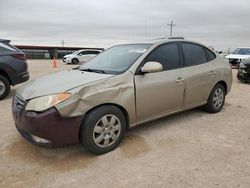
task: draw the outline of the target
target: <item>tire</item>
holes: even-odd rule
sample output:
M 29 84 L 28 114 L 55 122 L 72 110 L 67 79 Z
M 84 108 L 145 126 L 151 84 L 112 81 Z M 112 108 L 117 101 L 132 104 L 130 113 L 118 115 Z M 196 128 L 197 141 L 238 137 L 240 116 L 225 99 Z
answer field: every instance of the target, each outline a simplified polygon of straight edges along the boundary
M 80 140 L 84 147 L 89 151 L 94 154 L 99 155 L 104 154 L 113 150 L 118 147 L 126 131 L 126 121 L 125 117 L 123 113 L 120 109 L 115 106 L 111 105 L 106 105 L 108 106 L 103 106 L 96 109 L 87 114 L 81 126 L 80 135 Z
M 216 84 L 212 91 L 213 92 L 211 92 L 206 105 L 205 106 L 205 110 L 210 113 L 216 113 L 220 112 L 222 108 L 224 105 L 226 93 L 225 91 L 225 87 L 221 84 Z
M 76 58 L 73 58 L 71 62 L 73 64 L 78 64 L 79 62 L 80 61 Z
M 8 78 L 7 80 L 4 76 L 0 75 L 0 100 L 4 99 L 9 93 L 10 91 L 10 84 L 8 80 Z

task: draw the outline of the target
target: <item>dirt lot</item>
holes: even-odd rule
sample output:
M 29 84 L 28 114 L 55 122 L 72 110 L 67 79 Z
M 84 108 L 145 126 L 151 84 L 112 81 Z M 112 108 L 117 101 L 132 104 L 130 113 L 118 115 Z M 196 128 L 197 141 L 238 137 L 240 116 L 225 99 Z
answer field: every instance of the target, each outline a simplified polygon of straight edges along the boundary
M 18 133 L 15 128 L 11 113 L 11 99 L 15 91 L 20 85 L 13 88 L 10 96 L 5 100 L 0 102 L 0 187 L 200 187 L 250 187 L 250 85 L 239 83 L 235 78 L 232 91 L 227 97 L 225 106 L 221 113 L 211 115 L 198 109 L 181 113 L 137 127 L 129 131 L 119 148 L 114 151 L 102 156 L 94 156 L 85 151 L 80 145 L 59 149 L 44 149 L 27 143 Z M 53 69 L 50 61 L 33 60 L 28 62 L 32 79 L 57 71 L 70 68 L 71 66 L 58 63 L 59 68 Z M 237 73 L 234 69 L 234 79 Z

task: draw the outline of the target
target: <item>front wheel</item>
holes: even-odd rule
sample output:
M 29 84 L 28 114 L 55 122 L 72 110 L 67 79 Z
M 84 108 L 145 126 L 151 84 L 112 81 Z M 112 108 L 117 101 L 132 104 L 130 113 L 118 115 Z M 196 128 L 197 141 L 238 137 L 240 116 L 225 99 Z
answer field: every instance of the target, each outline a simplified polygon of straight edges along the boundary
M 73 64 L 78 64 L 79 62 L 79 60 L 75 58 L 73 58 L 71 62 Z
M 211 92 L 206 105 L 205 106 L 205 110 L 210 113 L 215 113 L 220 112 L 224 104 L 225 100 L 225 88 L 222 84 L 218 84 L 213 88 L 212 92 Z
M 81 142 L 86 149 L 93 153 L 98 155 L 106 153 L 115 149 L 120 143 L 126 131 L 126 121 L 125 117 L 123 113 L 120 109 L 112 105 L 107 106 L 103 106 L 93 110 L 87 115 L 83 122 L 81 126 L 80 134 L 80 138 Z
M 10 84 L 8 80 L 3 76 L 0 75 L 0 100 L 4 99 L 9 93 L 10 91 Z

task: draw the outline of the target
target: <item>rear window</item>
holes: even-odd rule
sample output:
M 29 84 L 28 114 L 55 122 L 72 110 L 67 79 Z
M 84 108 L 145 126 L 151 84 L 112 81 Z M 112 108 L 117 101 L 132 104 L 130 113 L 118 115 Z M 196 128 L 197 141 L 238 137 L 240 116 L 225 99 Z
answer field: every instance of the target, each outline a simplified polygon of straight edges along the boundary
M 3 54 L 13 52 L 17 52 L 18 50 L 13 46 L 8 43 L 4 43 L 0 42 L 0 54 Z
M 202 64 L 207 62 L 207 58 L 205 52 L 201 46 L 191 43 L 182 43 L 182 47 L 185 59 L 185 65 L 186 67 L 191 66 Z
M 204 47 L 205 52 L 206 50 L 207 56 L 208 61 L 211 61 L 215 59 L 216 57 L 214 53 L 209 50 L 205 48 Z

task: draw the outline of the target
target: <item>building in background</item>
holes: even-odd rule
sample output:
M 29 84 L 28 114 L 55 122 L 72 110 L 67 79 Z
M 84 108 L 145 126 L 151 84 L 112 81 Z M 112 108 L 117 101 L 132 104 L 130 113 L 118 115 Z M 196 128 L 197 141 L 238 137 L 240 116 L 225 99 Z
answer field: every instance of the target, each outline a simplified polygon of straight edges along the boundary
M 21 45 L 15 45 L 16 47 L 24 52 L 28 60 L 29 59 L 51 59 L 55 57 L 59 59 L 63 58 L 64 55 L 70 54 L 74 52 L 75 51 L 83 49 L 90 49 L 105 50 L 102 48 L 98 48 L 74 47 L 68 47 L 50 46 L 39 46 Z

